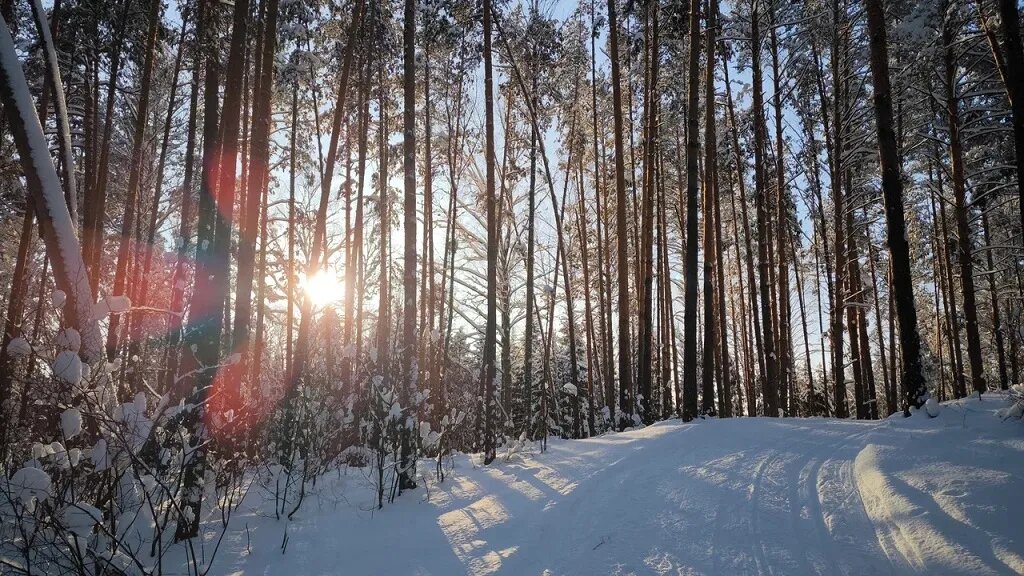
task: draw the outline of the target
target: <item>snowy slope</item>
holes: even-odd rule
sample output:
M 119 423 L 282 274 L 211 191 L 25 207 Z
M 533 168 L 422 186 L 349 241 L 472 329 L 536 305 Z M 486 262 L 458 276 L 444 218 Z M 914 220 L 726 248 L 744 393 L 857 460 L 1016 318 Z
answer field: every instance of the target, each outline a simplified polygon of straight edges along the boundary
M 663 423 L 644 429 L 581 441 L 552 443 L 548 451 L 482 468 L 463 455 L 443 485 L 432 480 L 432 462 L 420 465 L 421 488 L 376 511 L 364 472 L 355 468 L 317 485 L 316 494 L 290 523 L 267 516 L 257 489 L 234 519 L 213 565 L 212 574 L 379 574 L 384 575 L 529 574 L 1016 574 L 1024 571 L 1024 423 L 1000 421 L 993 413 L 1005 403 L 997 396 L 948 404 L 937 419 L 920 415 L 869 423 L 818 419 L 741 419 Z M 280 553 L 285 531 L 288 535 L 287 553 Z

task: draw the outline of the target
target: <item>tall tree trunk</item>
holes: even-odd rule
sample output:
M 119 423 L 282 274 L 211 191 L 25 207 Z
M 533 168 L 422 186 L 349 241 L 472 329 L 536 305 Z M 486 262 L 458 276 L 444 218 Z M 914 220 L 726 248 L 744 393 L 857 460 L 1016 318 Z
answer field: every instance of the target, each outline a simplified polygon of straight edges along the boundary
M 148 280 L 153 260 L 159 213 L 159 205 L 162 198 L 164 174 L 169 147 L 174 114 L 176 110 L 177 85 L 183 59 L 189 13 L 186 11 L 182 16 L 181 30 L 173 72 L 171 78 L 171 88 L 164 123 L 160 150 L 154 185 L 153 199 L 148 224 L 143 268 L 136 266 L 133 283 L 138 289 L 137 306 L 143 307 L 147 305 L 152 282 Z M 142 339 L 142 314 L 133 311 L 131 318 L 129 358 L 137 355 Z M 137 369 L 134 373 L 134 378 L 140 378 L 142 371 Z M 135 389 L 135 382 L 131 387 Z
M 752 0 L 751 23 L 754 135 L 755 193 L 757 212 L 757 226 L 759 265 L 759 281 L 761 320 L 764 333 L 763 344 L 764 348 L 766 377 L 762 391 L 765 415 L 771 417 L 779 417 L 778 362 L 776 355 L 770 284 L 770 270 L 771 266 L 769 249 L 768 228 L 769 211 L 767 185 L 765 181 L 763 152 L 766 145 L 762 80 L 759 0 Z
M 690 3 L 689 28 L 689 45 L 686 154 L 687 193 L 686 197 L 685 254 L 684 338 L 683 381 L 683 398 L 682 419 L 687 422 L 698 415 L 697 361 L 697 309 L 698 297 L 697 286 L 698 246 L 698 209 L 700 192 L 698 178 L 699 132 L 699 96 L 700 40 L 699 36 L 700 14 L 699 2 L 695 1 Z
M 103 134 L 95 183 L 91 187 L 91 196 L 87 198 L 83 205 L 84 221 L 83 253 L 90 273 L 91 292 L 96 297 L 102 269 L 105 209 L 109 171 L 110 153 L 115 105 L 117 96 L 117 82 L 123 58 L 122 49 L 124 38 L 124 32 L 131 2 L 123 0 L 123 7 L 113 35 L 114 40 L 109 67 Z
M 968 353 L 972 386 L 975 392 L 981 393 L 987 389 L 983 366 L 973 271 L 973 253 L 966 196 L 966 179 L 960 129 L 959 101 L 956 88 L 957 66 L 952 28 L 953 24 L 947 12 L 943 27 L 943 31 L 946 110 L 950 142 L 949 146 L 958 242 L 958 258 L 960 269 L 960 284 L 963 300 Z
M 790 390 L 794 376 L 790 301 L 789 266 L 787 255 L 791 248 L 789 209 L 791 202 L 786 183 L 785 154 L 785 144 L 783 130 L 783 101 L 775 9 L 771 13 L 769 35 L 772 64 L 773 102 L 775 125 L 775 154 L 776 230 L 777 284 L 778 288 L 777 301 L 777 344 L 779 375 L 779 406 L 784 415 L 791 415 L 790 400 Z
M 903 187 L 894 131 L 885 18 L 882 0 L 865 0 L 869 41 L 871 73 L 874 88 L 873 95 L 878 136 L 879 160 L 882 177 L 882 190 L 886 217 L 887 243 L 889 248 L 892 276 L 892 287 L 901 343 L 901 378 L 906 394 L 905 415 L 910 415 L 909 406 L 921 407 L 929 395 L 922 372 L 920 344 L 914 296 L 909 243 L 907 237 L 903 201 Z
M 307 267 L 307 278 L 321 270 L 325 248 L 327 209 L 331 191 L 343 121 L 347 107 L 345 105 L 350 73 L 356 46 L 359 42 L 364 16 L 365 0 L 356 0 L 351 21 L 346 34 L 347 42 L 343 55 L 343 59 L 326 161 L 323 167 L 319 203 L 314 226 L 314 234 L 310 258 Z M 296 384 L 304 375 L 309 349 L 310 332 L 312 325 L 312 302 L 310 298 L 303 298 L 300 308 L 300 323 L 293 354 L 292 371 L 289 375 L 288 390 L 294 390 Z
M 845 202 L 843 185 L 846 168 L 843 163 L 845 136 L 843 111 L 843 81 L 845 65 L 841 65 L 839 50 L 842 45 L 841 37 L 844 31 L 840 29 L 840 5 L 838 0 L 833 0 L 833 34 L 831 54 L 833 85 L 832 107 L 833 111 L 833 134 L 829 148 L 831 161 L 830 179 L 833 198 L 835 238 L 833 249 L 835 260 L 832 309 L 830 314 L 831 328 L 832 368 L 834 387 L 834 413 L 836 417 L 845 418 L 849 416 L 844 359 L 843 313 L 845 308 L 846 243 L 845 234 Z
M 1006 74 L 1003 78 L 1010 102 L 1015 146 L 1015 159 L 1021 228 L 1024 231 L 1024 57 L 1020 29 L 1020 18 L 1017 0 L 998 0 L 999 21 L 1004 44 L 1004 59 L 1006 63 Z
M 611 416 L 617 419 L 620 430 L 632 425 L 633 408 L 632 397 L 632 364 L 631 355 L 629 274 L 628 251 L 629 233 L 627 221 L 627 199 L 625 183 L 625 148 L 623 131 L 621 75 L 619 61 L 619 34 L 616 9 L 616 0 L 608 0 L 609 37 L 613 106 L 615 162 L 617 262 L 618 282 L 618 348 L 619 400 L 618 413 Z
M 717 184 L 717 165 L 714 70 L 715 54 L 716 2 L 712 0 L 708 2 L 707 26 L 705 80 L 705 132 L 703 205 L 703 294 L 704 328 L 702 370 L 702 391 L 701 414 L 711 416 L 716 415 L 714 378 L 715 372 L 715 349 L 721 327 L 716 326 L 717 316 L 715 312 L 715 291 L 714 281 L 716 269 L 719 265 L 716 259 L 714 205 L 718 193 Z M 687 112 L 696 116 L 696 107 Z
M 640 320 L 637 363 L 638 373 L 637 384 L 638 392 L 643 398 L 642 419 L 647 424 L 653 423 L 655 419 L 652 373 L 653 362 L 652 349 L 654 344 L 653 329 L 653 263 L 655 184 L 655 164 L 657 140 L 659 90 L 657 85 L 660 54 L 658 39 L 658 7 L 656 1 L 648 6 L 650 24 L 649 47 L 649 69 L 645 103 L 646 135 L 644 169 L 642 229 L 642 257 L 641 268 L 642 294 L 640 300 Z
M 141 81 L 139 87 L 139 94 L 129 162 L 129 175 L 126 193 L 125 207 L 120 234 L 120 238 L 113 290 L 114 295 L 122 295 L 125 291 L 128 278 L 128 267 L 132 252 L 131 237 L 135 224 L 142 167 L 142 159 L 146 130 L 149 118 L 148 112 L 161 4 L 159 0 L 152 0 L 148 14 L 149 23 Z M 112 361 L 116 355 L 120 336 L 119 332 L 121 315 L 114 314 L 110 316 L 107 334 L 106 351 L 108 361 Z
M 226 264 L 218 261 L 214 245 L 216 221 L 219 217 L 215 190 L 218 165 L 218 126 L 219 52 L 212 24 L 216 7 L 213 0 L 201 2 L 198 20 L 200 45 L 206 55 L 203 95 L 204 103 L 202 170 L 199 194 L 196 234 L 196 270 L 187 331 L 181 350 L 181 375 L 171 399 L 177 399 L 189 394 L 187 401 L 193 408 L 183 415 L 182 424 L 186 430 L 195 430 L 189 440 L 191 459 L 186 462 L 184 482 L 189 491 L 183 506 L 192 513 L 181 513 L 174 538 L 180 540 L 194 537 L 198 532 L 203 491 L 197 488 L 205 476 L 206 428 L 198 425 L 204 420 L 205 403 L 218 366 L 219 348 L 223 317 L 221 311 L 223 294 L 218 291 L 217 273 L 223 274 Z
M 415 488 L 415 455 L 411 436 L 413 427 L 409 421 L 414 421 L 415 415 L 412 399 L 416 393 L 419 370 L 417 360 L 417 283 L 416 272 L 417 250 L 417 223 L 415 109 L 415 20 L 416 0 L 405 0 L 403 46 L 404 44 L 403 79 L 404 109 L 403 120 L 404 222 L 404 255 L 403 282 L 404 288 L 403 327 L 403 375 L 399 390 L 399 401 L 409 412 L 403 414 L 405 422 L 399 422 L 401 448 L 399 478 L 399 490 Z M 428 203 L 423 210 L 428 211 L 432 208 Z
M 485 193 L 487 217 L 487 285 L 486 324 L 481 375 L 481 385 L 483 406 L 479 407 L 482 420 L 483 458 L 484 464 L 490 464 L 496 457 L 495 428 L 496 424 L 495 401 L 497 315 L 497 254 L 498 244 L 497 213 L 498 208 L 495 190 L 495 145 L 492 58 L 492 13 L 491 0 L 483 0 L 483 40 L 485 107 L 485 141 L 486 187 Z
M 744 262 L 746 269 L 751 316 L 753 320 L 755 355 L 757 359 L 759 379 L 763 385 L 766 378 L 765 353 L 762 343 L 761 322 L 757 312 L 758 308 L 757 283 L 755 278 L 754 251 L 748 213 L 745 183 L 745 160 L 742 156 L 739 143 L 738 130 L 729 74 L 729 66 L 723 62 L 723 67 L 726 89 L 726 101 L 736 169 L 736 182 L 738 189 L 743 229 L 744 253 Z M 754 383 L 750 382 L 751 387 L 748 394 L 748 415 L 752 416 L 756 415 L 756 397 L 754 393 Z M 748 295 L 743 293 L 744 299 Z M 735 218 L 735 205 L 733 208 Z
M 599 153 L 598 142 L 600 138 L 598 130 L 597 83 L 596 74 L 596 34 L 592 32 L 596 29 L 596 9 L 594 0 L 591 0 L 591 115 L 593 136 L 594 178 L 597 243 L 598 273 L 598 293 L 600 313 L 599 326 L 602 337 L 602 343 L 604 374 L 604 403 L 607 411 L 606 424 L 610 426 L 614 425 L 616 402 L 614 385 L 615 369 L 613 361 L 613 350 L 611 316 L 611 296 L 609 291 L 611 282 L 609 264 L 608 230 L 604 223 L 605 213 L 602 207 L 602 200 L 607 192 L 602 175 L 602 165 L 603 155 Z M 531 159 L 531 172 L 533 164 Z
M 239 368 L 254 373 L 258 366 L 250 361 L 250 327 L 252 312 L 252 296 L 256 258 L 256 243 L 260 228 L 259 221 L 263 198 L 269 185 L 270 171 L 270 156 L 269 141 L 272 128 L 273 106 L 274 64 L 277 47 L 277 24 L 279 0 L 267 0 L 264 7 L 263 38 L 256 38 L 259 42 L 256 74 L 257 80 L 253 94 L 252 132 L 249 146 L 250 156 L 245 193 L 244 211 L 240 215 L 243 224 L 240 228 L 234 318 L 232 334 L 233 348 L 243 354 L 243 361 Z

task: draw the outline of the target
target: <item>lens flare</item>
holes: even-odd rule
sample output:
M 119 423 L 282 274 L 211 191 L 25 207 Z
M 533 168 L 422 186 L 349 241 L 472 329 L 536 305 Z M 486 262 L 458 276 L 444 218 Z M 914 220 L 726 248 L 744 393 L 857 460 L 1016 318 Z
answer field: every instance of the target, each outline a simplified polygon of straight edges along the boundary
M 321 270 L 312 275 L 305 278 L 301 281 L 301 285 L 306 297 L 310 298 L 314 306 L 321 307 L 329 306 L 341 300 L 344 295 L 344 291 L 343 282 L 334 275 L 327 271 Z

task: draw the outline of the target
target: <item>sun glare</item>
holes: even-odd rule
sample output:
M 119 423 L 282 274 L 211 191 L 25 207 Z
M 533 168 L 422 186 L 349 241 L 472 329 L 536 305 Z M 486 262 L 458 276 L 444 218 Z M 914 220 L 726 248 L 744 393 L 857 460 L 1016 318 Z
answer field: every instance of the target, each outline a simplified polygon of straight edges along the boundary
M 331 305 L 341 300 L 344 294 L 342 281 L 334 275 L 326 271 L 321 271 L 303 280 L 302 286 L 306 296 L 310 298 L 315 306 L 322 307 Z

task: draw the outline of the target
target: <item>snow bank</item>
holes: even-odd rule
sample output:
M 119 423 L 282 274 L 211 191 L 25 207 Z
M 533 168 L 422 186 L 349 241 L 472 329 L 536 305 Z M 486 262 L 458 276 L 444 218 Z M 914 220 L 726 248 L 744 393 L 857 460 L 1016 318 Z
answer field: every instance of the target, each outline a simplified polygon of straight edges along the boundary
M 882 441 L 868 444 L 857 456 L 854 466 L 855 481 L 866 512 L 872 521 L 880 544 L 889 560 L 902 571 L 954 575 L 1024 573 L 1024 539 L 1019 528 L 1024 511 L 1019 495 L 1024 488 L 1021 460 L 1024 455 L 1024 443 L 1011 424 L 1000 422 L 995 413 L 1007 402 L 1004 395 L 993 394 L 982 400 L 971 398 L 941 405 L 936 403 L 926 412 L 934 419 L 909 419 L 895 422 L 896 430 Z

